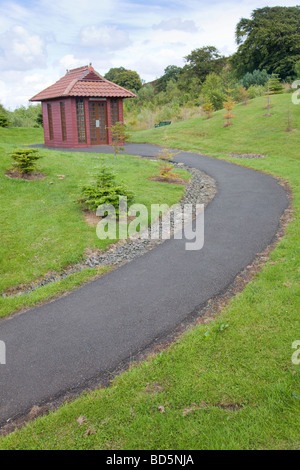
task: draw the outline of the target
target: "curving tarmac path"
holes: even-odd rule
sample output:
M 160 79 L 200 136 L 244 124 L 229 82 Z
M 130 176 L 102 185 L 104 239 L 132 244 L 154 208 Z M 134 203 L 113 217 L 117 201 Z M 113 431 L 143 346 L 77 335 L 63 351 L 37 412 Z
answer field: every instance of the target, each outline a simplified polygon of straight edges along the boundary
M 65 394 L 69 391 L 82 389 L 92 383 L 98 383 L 107 371 L 114 371 L 120 364 L 148 346 L 157 338 L 167 334 L 210 298 L 225 290 L 239 272 L 251 262 L 257 253 L 262 251 L 272 240 L 278 229 L 280 216 L 288 205 L 288 200 L 283 188 L 270 176 L 223 161 L 194 154 L 182 152 L 177 156 L 176 160 L 202 170 L 214 178 L 218 184 L 218 194 L 205 210 L 205 244 L 201 251 L 185 251 L 185 240 L 168 240 L 153 250 L 114 271 L 68 295 L 55 301 L 0 322 L 0 340 L 5 341 L 7 350 L 7 365 L 0 365 L 0 425 L 4 424 L 7 420 L 27 413 L 33 405 L 38 405 Z M 159 147 L 144 144 L 127 144 L 125 154 L 156 156 Z M 111 153 L 111 147 L 99 147 L 85 150 Z

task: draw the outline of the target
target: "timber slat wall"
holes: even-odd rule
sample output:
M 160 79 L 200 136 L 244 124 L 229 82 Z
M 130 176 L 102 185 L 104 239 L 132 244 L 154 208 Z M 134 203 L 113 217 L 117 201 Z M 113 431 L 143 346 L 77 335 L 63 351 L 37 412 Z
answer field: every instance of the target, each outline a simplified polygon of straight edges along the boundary
M 54 99 L 42 102 L 43 121 L 45 144 L 46 146 L 60 148 L 78 148 L 91 146 L 90 133 L 89 110 L 89 97 L 84 98 L 85 121 L 86 143 L 78 143 L 77 121 L 76 102 L 76 98 L 72 97 L 68 98 Z M 61 115 L 61 110 L 60 103 L 64 101 L 65 111 L 65 118 L 66 140 L 63 141 Z M 47 104 L 51 105 L 53 128 L 53 139 L 50 141 L 49 128 L 48 111 Z M 111 115 L 110 98 L 107 98 L 107 127 L 110 128 L 112 124 L 111 119 Z M 118 99 L 119 122 L 123 122 L 123 99 Z M 111 145 L 112 141 L 111 131 L 108 129 L 108 144 Z

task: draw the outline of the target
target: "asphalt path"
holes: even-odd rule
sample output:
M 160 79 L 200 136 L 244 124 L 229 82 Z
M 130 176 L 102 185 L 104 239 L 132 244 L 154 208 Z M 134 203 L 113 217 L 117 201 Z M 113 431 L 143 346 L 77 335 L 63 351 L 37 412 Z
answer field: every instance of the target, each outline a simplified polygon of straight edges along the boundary
M 81 390 L 93 382 L 98 384 L 104 375 L 152 344 L 155 339 L 162 338 L 214 296 L 224 291 L 234 279 L 273 239 L 278 229 L 280 217 L 288 205 L 287 196 L 282 186 L 271 176 L 220 160 L 182 151 L 175 160 L 206 172 L 217 181 L 218 193 L 205 210 L 205 240 L 203 248 L 197 251 L 185 251 L 186 240 L 168 240 L 142 256 L 69 294 L 57 300 L 4 320 L 0 321 L 0 340 L 6 343 L 6 365 L 0 365 L 0 425 L 27 412 L 35 405 L 40 405 L 72 391 Z M 160 147 L 146 144 L 127 144 L 125 153 L 133 155 L 156 156 Z M 85 149 L 91 152 L 112 153 L 111 146 Z

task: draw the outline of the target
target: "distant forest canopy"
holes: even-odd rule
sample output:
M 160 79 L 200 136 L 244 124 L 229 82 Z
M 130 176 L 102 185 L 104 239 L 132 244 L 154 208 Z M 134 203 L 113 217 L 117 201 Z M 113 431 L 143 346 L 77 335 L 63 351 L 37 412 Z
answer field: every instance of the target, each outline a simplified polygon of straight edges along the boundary
M 300 79 L 300 7 L 267 7 L 254 10 L 250 19 L 242 18 L 237 25 L 235 33 L 238 50 L 231 57 L 225 57 L 213 46 L 199 47 L 183 58 L 186 62 L 183 68 L 172 64 L 166 67 L 162 76 L 150 83 L 145 84 L 136 71 L 128 70 L 123 67 L 112 68 L 105 74 L 105 78 L 136 93 L 137 99 L 125 101 L 125 119 L 130 128 L 140 128 L 139 122 L 149 128 L 158 120 L 179 120 L 191 117 L 198 107 L 203 105 L 214 110 L 222 109 L 224 101 L 229 94 L 237 103 L 263 95 L 268 91 L 275 93 L 284 91 L 281 83 L 291 83 L 296 79 Z M 42 126 L 41 107 L 30 105 L 27 109 L 23 106 L 12 112 L 6 111 L 0 104 L 0 126 L 29 127 Z

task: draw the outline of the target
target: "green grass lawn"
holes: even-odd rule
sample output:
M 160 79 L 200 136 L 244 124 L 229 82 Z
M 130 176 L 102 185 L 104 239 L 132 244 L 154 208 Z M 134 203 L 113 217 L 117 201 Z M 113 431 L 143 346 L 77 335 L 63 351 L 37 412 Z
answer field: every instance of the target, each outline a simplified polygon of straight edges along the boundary
M 223 128 L 222 112 L 215 113 L 211 121 L 200 118 L 171 125 L 167 133 L 174 136 L 174 147 L 199 152 L 273 174 L 288 181 L 294 192 L 294 219 L 287 228 L 286 235 L 271 254 L 270 259 L 243 292 L 237 295 L 214 321 L 191 328 L 166 350 L 151 357 L 113 380 L 109 388 L 86 393 L 74 402 L 65 404 L 58 410 L 31 423 L 0 441 L 0 449 L 11 449 L 300 449 L 300 366 L 292 364 L 292 343 L 300 338 L 299 240 L 299 210 L 300 206 L 299 179 L 300 106 L 291 106 L 295 132 L 284 133 L 286 112 L 292 95 L 282 95 L 273 97 L 272 117 L 264 119 L 264 99 L 253 100 L 249 105 L 236 107 L 234 125 L 229 128 Z M 133 141 L 160 143 L 165 130 L 154 129 L 135 133 Z M 237 160 L 227 156 L 231 153 L 263 153 L 268 157 L 260 160 Z M 76 420 L 81 416 L 85 418 L 81 426 Z
M 31 143 L 38 143 L 42 141 L 41 129 L 6 129 L 0 128 L 0 204 L 1 238 L 0 252 L 1 268 L 0 293 L 0 318 L 24 306 L 34 305 L 37 297 L 42 300 L 44 289 L 32 294 L 15 298 L 2 298 L 1 293 L 13 293 L 11 289 L 21 285 L 25 286 L 39 279 L 49 272 L 59 272 L 68 265 L 81 261 L 87 248 L 93 250 L 106 248 L 111 240 L 98 240 L 95 228 L 88 225 L 85 220 L 82 209 L 75 201 L 80 195 L 80 184 L 88 182 L 93 179 L 91 175 L 102 161 L 114 169 L 118 176 L 136 195 L 135 203 L 145 204 L 149 208 L 151 203 L 165 203 L 171 205 L 179 200 L 183 193 L 183 185 L 165 184 L 148 180 L 153 176 L 158 174 L 158 163 L 126 155 L 119 155 L 116 159 L 110 155 L 101 155 L 94 153 L 73 153 L 49 150 L 40 150 L 44 156 L 39 162 L 40 170 L 48 176 L 44 180 L 30 181 L 11 179 L 4 175 L 12 161 L 9 156 L 13 148 Z M 94 277 L 99 271 L 91 270 L 89 276 Z M 177 170 L 185 178 L 189 177 L 185 171 Z M 59 179 L 57 175 L 65 175 L 65 179 Z

